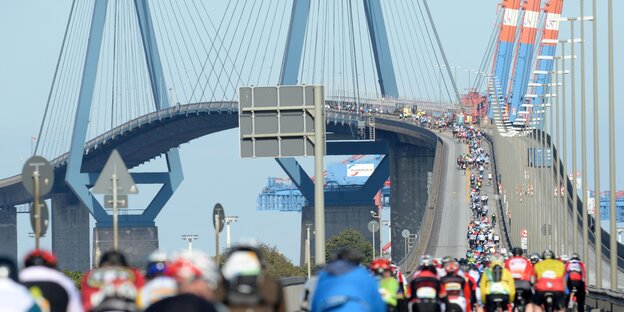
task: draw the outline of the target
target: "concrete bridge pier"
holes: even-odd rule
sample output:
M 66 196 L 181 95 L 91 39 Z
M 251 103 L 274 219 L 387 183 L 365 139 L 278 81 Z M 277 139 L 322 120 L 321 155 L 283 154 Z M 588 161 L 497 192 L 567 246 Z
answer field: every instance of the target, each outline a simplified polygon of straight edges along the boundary
M 51 230 L 52 236 L 52 250 L 58 258 L 60 268 L 66 270 L 82 272 L 90 268 L 89 251 L 89 211 L 72 192 L 52 194 L 51 200 L 52 202 Z
M 389 155 L 390 159 L 390 178 L 392 190 L 390 197 L 391 215 L 392 253 L 392 259 L 403 259 L 406 254 L 405 245 L 405 239 L 401 236 L 402 231 L 407 229 L 412 234 L 418 233 L 425 212 L 428 196 L 427 183 L 428 173 L 432 172 L 435 155 L 435 147 L 431 148 L 398 142 L 394 142 L 391 146 Z
M 123 251 L 130 264 L 141 268 L 145 266 L 148 255 L 159 247 L 158 240 L 158 228 L 154 226 L 145 225 L 147 226 L 120 226 L 118 229 L 119 249 Z M 113 230 L 112 225 L 101 225 L 97 223 L 93 230 L 93 260 L 94 266 L 98 263 L 100 256 L 105 252 L 113 249 Z
M 10 257 L 14 259 L 12 260 L 17 260 L 17 227 L 16 208 L 13 206 L 6 207 L 0 207 L 0 255 Z
M 346 229 L 354 229 L 363 235 L 366 240 L 372 244 L 373 235 L 367 228 L 368 223 L 373 220 L 370 211 L 377 211 L 377 207 L 373 205 L 365 206 L 325 206 L 325 232 L 326 242 L 332 237 L 337 235 Z M 314 248 L 315 244 L 314 235 L 314 206 L 305 206 L 302 211 L 301 234 L 300 265 L 306 264 L 305 251 L 305 241 L 307 233 L 307 225 L 310 224 L 310 245 L 311 259 L 314 259 L 315 252 Z M 380 238 L 380 231 L 375 232 L 375 240 L 376 256 L 378 257 Z

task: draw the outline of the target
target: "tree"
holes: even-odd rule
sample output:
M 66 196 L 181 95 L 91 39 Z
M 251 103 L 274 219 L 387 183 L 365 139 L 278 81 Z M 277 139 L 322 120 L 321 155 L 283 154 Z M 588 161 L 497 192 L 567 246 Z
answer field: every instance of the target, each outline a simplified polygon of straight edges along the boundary
M 363 256 L 362 263 L 367 264 L 372 261 L 372 252 L 373 248 L 371 243 L 366 240 L 357 230 L 353 229 L 345 229 L 339 234 L 330 238 L 326 244 L 326 257 L 329 258 L 334 252 L 340 248 L 346 247 L 355 249 L 359 251 Z
M 296 266 L 287 258 L 274 246 L 270 246 L 264 243 L 260 243 L 258 246 L 261 252 L 265 262 L 267 272 L 273 277 L 277 279 L 296 276 L 305 276 L 306 272 L 303 268 Z M 223 267 L 229 250 L 223 250 L 221 253 L 220 262 L 220 266 Z
M 83 275 L 83 273 L 82 272 L 64 271 L 63 272 L 64 274 L 71 279 L 78 290 L 80 290 L 81 286 L 81 282 Z

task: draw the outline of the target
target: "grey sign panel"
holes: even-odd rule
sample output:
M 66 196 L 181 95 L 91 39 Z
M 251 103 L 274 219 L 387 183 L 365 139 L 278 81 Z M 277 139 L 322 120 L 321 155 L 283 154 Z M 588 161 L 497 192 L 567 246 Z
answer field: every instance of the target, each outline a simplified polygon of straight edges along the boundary
M 223 231 L 224 226 L 225 222 L 225 217 L 224 210 L 223 206 L 219 203 L 218 203 L 214 206 L 213 211 L 213 225 L 216 230 L 217 226 L 216 221 L 218 215 L 219 223 L 219 232 Z
M 117 198 L 117 208 L 128 208 L 128 195 L 118 195 Z M 104 198 L 104 208 L 113 208 L 113 196 L 111 195 L 105 195 Z
M 138 193 L 137 187 L 119 153 L 115 148 L 106 163 L 92 190 L 92 193 L 97 194 L 112 194 L 112 182 L 111 180 L 114 173 L 117 177 L 117 190 L 118 194 L 134 194 Z
M 241 157 L 277 157 L 310 156 L 314 155 L 314 101 L 314 89 L 321 86 L 273 86 L 271 87 L 241 87 L 239 91 L 239 124 L 241 144 Z M 323 98 L 319 103 L 325 103 Z
M 41 201 L 39 202 L 40 212 L 40 236 L 44 236 L 46 234 L 49 223 L 49 212 L 48 207 L 45 201 Z M 35 226 L 36 228 L 35 221 L 36 215 L 35 211 L 34 206 L 35 205 L 31 204 L 29 212 L 30 214 L 30 220 L 33 231 L 34 232 L 36 231 Z
M 45 195 L 51 191 L 54 183 L 54 175 L 53 168 L 49 162 L 44 158 L 40 156 L 33 156 L 27 160 L 23 167 L 22 174 L 22 183 L 27 192 L 34 196 L 34 180 L 33 180 L 35 171 L 37 171 L 39 176 L 39 196 Z

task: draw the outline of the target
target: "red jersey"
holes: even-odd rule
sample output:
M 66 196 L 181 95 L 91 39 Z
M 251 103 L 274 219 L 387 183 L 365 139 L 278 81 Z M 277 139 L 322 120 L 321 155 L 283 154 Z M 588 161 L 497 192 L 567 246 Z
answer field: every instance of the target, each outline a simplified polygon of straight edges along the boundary
M 510 258 L 505 261 L 505 268 L 510 271 L 514 280 L 518 280 L 531 281 L 535 275 L 534 268 L 531 262 L 527 259 L 521 256 L 515 256 Z
M 138 291 L 144 284 L 143 277 L 137 269 L 113 266 L 109 267 L 98 268 L 84 274 L 81 285 L 83 305 L 85 311 L 89 311 L 98 306 L 106 297 L 113 297 L 123 299 L 133 303 Z
M 455 274 L 453 275 L 446 275 L 440 279 L 441 285 L 440 297 L 446 297 L 449 302 L 452 302 L 461 306 L 465 309 L 466 312 L 470 312 L 472 306 L 471 301 L 471 291 L 468 279 L 462 276 Z
M 568 278 L 568 280 L 575 281 L 581 281 L 585 282 L 586 274 L 586 269 L 584 263 L 580 261 L 576 260 L 571 260 L 566 263 L 565 268 Z

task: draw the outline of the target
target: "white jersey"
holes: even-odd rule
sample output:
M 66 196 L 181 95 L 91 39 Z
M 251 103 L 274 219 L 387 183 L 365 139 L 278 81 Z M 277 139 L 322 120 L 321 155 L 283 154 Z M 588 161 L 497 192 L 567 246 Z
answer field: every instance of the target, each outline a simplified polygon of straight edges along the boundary
M 0 281 L 0 311 L 7 312 L 17 312 L 40 311 L 40 310 L 26 288 L 10 279 L 6 278 L 2 278 Z
M 159 276 L 149 281 L 143 286 L 139 292 L 139 295 L 137 299 L 137 303 L 140 308 L 144 309 L 148 307 L 156 302 L 168 297 L 176 295 L 177 291 L 177 283 L 173 278 L 164 276 Z
M 35 285 L 39 282 L 50 282 L 58 285 L 66 292 L 68 301 L 67 304 L 67 312 L 83 312 L 80 295 L 72 280 L 70 279 L 60 271 L 43 266 L 33 266 L 24 269 L 20 272 L 19 277 L 21 283 Z M 45 298 L 45 289 L 43 294 Z

